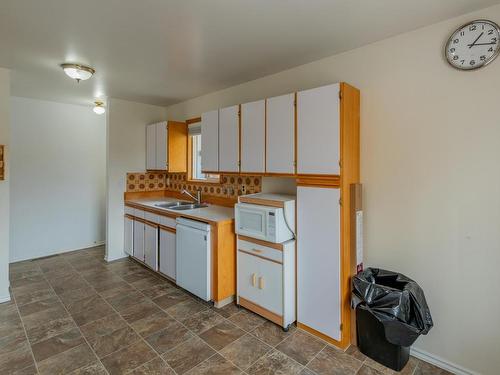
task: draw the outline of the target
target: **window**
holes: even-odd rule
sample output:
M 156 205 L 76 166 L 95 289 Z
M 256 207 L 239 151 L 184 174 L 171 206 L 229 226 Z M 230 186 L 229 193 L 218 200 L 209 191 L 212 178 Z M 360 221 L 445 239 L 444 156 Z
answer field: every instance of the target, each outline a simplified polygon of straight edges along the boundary
M 202 173 L 201 160 L 202 155 L 201 146 L 201 123 L 199 122 L 189 124 L 189 141 L 188 145 L 189 149 L 190 157 L 188 161 L 189 163 L 189 172 L 188 170 L 190 180 L 197 180 L 209 182 L 214 182 L 218 183 L 220 180 L 220 176 L 217 174 L 206 174 Z

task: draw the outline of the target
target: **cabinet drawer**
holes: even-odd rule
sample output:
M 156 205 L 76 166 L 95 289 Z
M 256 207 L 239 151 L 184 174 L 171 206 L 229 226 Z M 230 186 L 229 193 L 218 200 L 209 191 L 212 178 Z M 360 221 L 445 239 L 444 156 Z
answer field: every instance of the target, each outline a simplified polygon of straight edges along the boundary
M 159 224 L 160 224 L 167 227 L 176 228 L 176 219 L 171 217 L 163 216 L 159 216 Z
M 145 217 L 144 215 L 145 220 L 147 220 L 154 223 L 159 223 L 159 215 L 146 211 L 145 212 Z
M 282 263 L 282 251 L 273 248 L 243 240 L 238 239 L 238 249 L 243 251 L 257 256 L 266 258 L 276 262 Z
M 135 209 L 134 208 L 129 206 L 125 206 L 124 213 L 125 211 L 125 215 L 126 214 L 134 216 Z
M 145 218 L 145 211 L 135 208 L 134 210 L 134 214 L 132 214 L 136 217 L 143 219 Z

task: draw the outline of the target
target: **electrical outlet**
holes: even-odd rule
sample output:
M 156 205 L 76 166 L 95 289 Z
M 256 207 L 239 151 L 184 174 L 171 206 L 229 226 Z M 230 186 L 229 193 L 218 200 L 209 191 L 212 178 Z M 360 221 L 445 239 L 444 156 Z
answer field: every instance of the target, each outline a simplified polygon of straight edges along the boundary
M 241 189 L 243 194 L 246 194 L 246 186 L 244 185 L 243 184 Z
M 166 186 L 169 187 L 170 187 L 170 177 L 167 177 L 166 180 Z

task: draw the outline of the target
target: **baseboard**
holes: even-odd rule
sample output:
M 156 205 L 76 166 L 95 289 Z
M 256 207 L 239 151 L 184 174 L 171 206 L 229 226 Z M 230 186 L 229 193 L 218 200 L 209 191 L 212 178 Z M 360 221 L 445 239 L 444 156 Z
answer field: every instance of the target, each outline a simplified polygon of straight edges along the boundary
M 11 298 L 10 294 L 9 294 L 5 296 L 0 296 L 0 303 L 3 303 L 8 302 L 12 299 Z
M 480 375 L 479 373 L 465 368 L 456 364 L 450 362 L 440 357 L 417 348 L 411 346 L 410 354 L 415 357 L 423 361 L 427 362 L 450 372 L 454 374 L 461 375 Z
M 123 255 L 113 257 L 109 258 L 107 254 L 104 259 L 108 262 L 112 262 L 117 260 L 127 258 L 129 254 L 123 253 Z
M 37 256 L 36 258 L 32 258 L 18 259 L 9 261 L 9 263 L 14 263 L 28 260 L 32 260 L 62 254 L 75 251 L 88 249 L 91 248 L 100 246 L 105 245 L 105 241 L 98 241 L 98 242 L 91 244 L 85 245 L 82 247 L 75 248 L 69 249 L 58 250 L 53 252 Z

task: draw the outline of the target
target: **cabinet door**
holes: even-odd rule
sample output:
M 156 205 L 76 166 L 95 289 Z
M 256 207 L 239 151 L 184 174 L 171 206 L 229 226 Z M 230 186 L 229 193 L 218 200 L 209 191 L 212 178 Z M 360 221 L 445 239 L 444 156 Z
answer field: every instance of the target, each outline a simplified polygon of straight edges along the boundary
M 266 115 L 267 123 L 266 148 L 266 172 L 271 173 L 293 174 L 295 171 L 295 134 L 294 93 L 267 99 L 267 111 Z
M 134 220 L 128 217 L 124 217 L 124 251 L 129 255 L 133 255 L 133 250 L 134 242 L 133 244 L 134 234 Z
M 167 126 L 166 122 L 156 124 L 156 169 L 161 170 L 166 170 L 168 166 L 167 165 L 167 153 L 168 137 Z
M 160 228 L 159 253 L 159 269 L 162 273 L 171 278 L 175 280 L 176 278 L 176 236 L 175 232 L 168 231 Z
M 146 127 L 146 170 L 152 170 L 156 169 L 156 126 L 157 125 L 153 124 Z
M 339 162 L 340 158 L 340 105 L 339 92 L 340 88 L 339 84 L 335 84 L 299 92 L 297 94 L 297 174 L 321 174 L 336 175 L 340 174 Z
M 259 258 L 240 251 L 238 251 L 238 260 L 237 279 L 238 296 L 255 303 L 259 304 L 258 295 L 258 289 L 259 265 Z
M 224 172 L 239 172 L 239 167 L 239 105 L 219 109 L 219 171 Z
M 265 100 L 262 100 L 241 105 L 241 172 L 248 173 L 265 173 Z
M 283 270 L 282 265 L 269 260 L 257 258 L 259 261 L 259 276 L 257 281 L 258 295 L 258 304 L 266 309 L 279 315 L 283 315 Z
M 340 193 L 339 189 L 323 188 L 297 187 L 297 321 L 302 323 L 336 340 L 340 340 L 341 336 L 340 328 L 341 318 L 340 252 L 340 208 L 339 203 Z
M 144 236 L 145 226 L 144 222 L 134 221 L 134 251 L 133 256 L 139 260 L 143 262 L 144 260 Z
M 217 109 L 213 111 L 207 112 L 202 114 L 201 135 L 201 157 L 202 171 L 215 172 L 219 171 L 219 113 Z
M 154 270 L 157 271 L 158 269 L 158 227 L 145 224 L 145 239 L 144 241 L 145 263 Z

